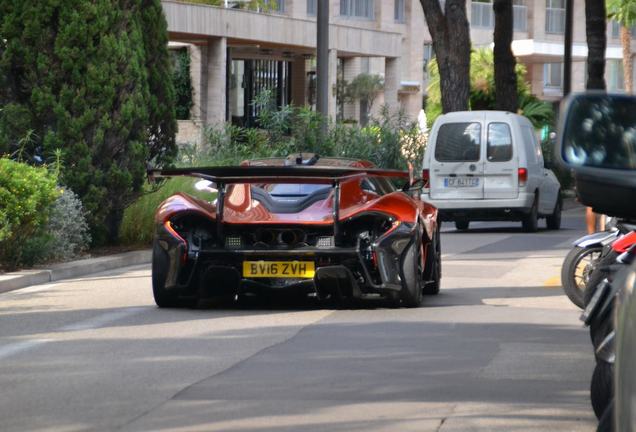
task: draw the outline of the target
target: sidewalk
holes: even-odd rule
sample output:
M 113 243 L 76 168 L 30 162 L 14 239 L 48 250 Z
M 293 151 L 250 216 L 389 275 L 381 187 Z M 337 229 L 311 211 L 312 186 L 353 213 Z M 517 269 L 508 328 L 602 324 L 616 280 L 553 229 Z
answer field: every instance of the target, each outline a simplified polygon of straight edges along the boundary
M 94 273 L 130 266 L 142 264 L 148 264 L 151 262 L 152 250 L 140 250 L 113 255 L 86 259 L 51 265 L 45 268 L 41 268 L 25 270 L 0 275 L 0 293 L 6 292 L 33 285 L 42 284 L 64 279 L 74 278 Z

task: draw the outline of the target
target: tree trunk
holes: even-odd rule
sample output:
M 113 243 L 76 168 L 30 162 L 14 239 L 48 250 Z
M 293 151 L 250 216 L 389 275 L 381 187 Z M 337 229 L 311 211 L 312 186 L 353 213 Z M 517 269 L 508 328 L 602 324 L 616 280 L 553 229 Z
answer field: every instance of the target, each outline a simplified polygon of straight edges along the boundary
M 623 55 L 623 65 L 624 79 L 625 91 L 630 94 L 633 92 L 632 67 L 631 40 L 631 33 L 629 28 L 621 24 L 620 31 L 620 35 L 622 47 Z
M 512 52 L 511 45 L 513 37 L 513 9 L 511 0 L 494 0 L 493 7 L 495 19 L 494 36 L 494 66 L 495 88 L 495 108 L 498 110 L 510 111 L 516 114 L 518 108 L 517 77 L 515 72 L 516 60 Z
M 469 26 L 466 14 L 466 0 L 446 0 L 444 13 L 441 9 L 439 0 L 420 0 L 431 36 L 439 70 L 442 112 L 460 111 L 468 109 L 470 89 L 470 39 Z
M 606 21 L 605 0 L 585 0 L 586 28 L 586 34 L 588 49 L 587 68 L 586 89 L 600 89 L 604 90 L 606 87 L 604 75 L 605 71 L 606 30 Z

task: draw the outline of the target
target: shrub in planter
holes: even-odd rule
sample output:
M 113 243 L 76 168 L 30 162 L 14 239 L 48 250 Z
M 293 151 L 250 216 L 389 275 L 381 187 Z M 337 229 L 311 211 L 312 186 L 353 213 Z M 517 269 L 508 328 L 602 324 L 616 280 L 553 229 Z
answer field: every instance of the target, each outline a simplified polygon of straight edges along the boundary
M 81 202 L 75 193 L 69 189 L 62 189 L 61 194 L 52 206 L 51 213 L 46 228 L 46 232 L 50 236 L 50 240 L 43 250 L 44 254 L 43 258 L 47 260 L 64 261 L 72 259 L 80 255 L 88 249 L 91 239 L 88 223 L 87 223 Z

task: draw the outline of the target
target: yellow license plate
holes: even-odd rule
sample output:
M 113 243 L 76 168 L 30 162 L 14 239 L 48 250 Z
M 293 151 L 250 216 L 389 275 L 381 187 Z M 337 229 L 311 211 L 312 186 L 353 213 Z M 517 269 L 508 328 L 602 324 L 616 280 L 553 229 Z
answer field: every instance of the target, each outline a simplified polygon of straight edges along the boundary
M 243 261 L 243 277 L 249 277 L 256 278 L 260 277 L 275 278 L 313 278 L 315 273 L 315 267 L 314 262 L 308 261 Z

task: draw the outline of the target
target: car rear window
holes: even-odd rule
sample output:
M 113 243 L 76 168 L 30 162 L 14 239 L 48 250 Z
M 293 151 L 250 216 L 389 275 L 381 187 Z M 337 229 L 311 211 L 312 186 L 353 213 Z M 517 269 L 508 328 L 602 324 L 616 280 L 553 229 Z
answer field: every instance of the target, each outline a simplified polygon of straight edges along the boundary
M 437 137 L 435 152 L 435 157 L 437 161 L 444 162 L 464 162 L 477 161 L 480 159 L 481 133 L 481 127 L 480 123 L 474 122 L 466 122 L 464 123 L 446 123 L 440 126 Z
M 512 138 L 509 126 L 505 123 L 490 123 L 488 126 L 487 151 L 487 160 L 493 162 L 499 162 L 510 161 L 512 158 Z

